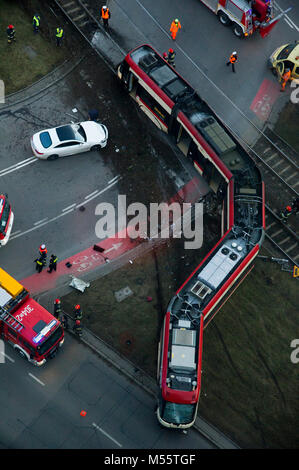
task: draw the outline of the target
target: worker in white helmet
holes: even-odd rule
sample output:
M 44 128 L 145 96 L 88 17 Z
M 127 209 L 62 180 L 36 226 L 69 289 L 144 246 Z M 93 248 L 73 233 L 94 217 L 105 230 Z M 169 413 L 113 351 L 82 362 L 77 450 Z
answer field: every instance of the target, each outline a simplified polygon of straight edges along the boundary
M 237 57 L 237 53 L 235 50 L 231 55 L 228 62 L 226 64 L 228 67 L 231 63 L 232 67 L 232 70 L 235 74 L 235 63 L 236 63 L 238 59 Z

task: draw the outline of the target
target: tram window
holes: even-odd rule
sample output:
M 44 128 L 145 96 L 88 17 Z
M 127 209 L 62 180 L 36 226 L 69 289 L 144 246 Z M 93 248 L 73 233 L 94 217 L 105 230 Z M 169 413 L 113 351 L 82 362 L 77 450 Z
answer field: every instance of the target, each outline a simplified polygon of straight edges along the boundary
M 166 124 L 168 124 L 169 120 L 169 115 L 157 102 L 148 92 L 141 87 L 139 86 L 137 90 L 136 94 L 159 118 L 162 121 Z

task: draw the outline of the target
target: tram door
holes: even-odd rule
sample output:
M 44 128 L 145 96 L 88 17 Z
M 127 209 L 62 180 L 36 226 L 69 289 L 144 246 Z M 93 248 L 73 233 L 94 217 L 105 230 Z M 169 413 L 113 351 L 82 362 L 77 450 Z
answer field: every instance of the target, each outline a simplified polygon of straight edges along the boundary
M 121 76 L 121 80 L 124 85 L 126 89 L 129 93 L 132 91 L 133 87 L 134 77 L 132 72 L 130 72 L 129 66 L 126 62 L 122 62 L 119 67 L 118 70 L 118 75 Z
M 173 132 L 176 139 L 177 146 L 178 146 L 185 156 L 187 156 L 189 151 L 189 148 L 192 141 L 191 137 L 189 135 L 181 124 L 176 121 L 175 125 L 173 127 Z

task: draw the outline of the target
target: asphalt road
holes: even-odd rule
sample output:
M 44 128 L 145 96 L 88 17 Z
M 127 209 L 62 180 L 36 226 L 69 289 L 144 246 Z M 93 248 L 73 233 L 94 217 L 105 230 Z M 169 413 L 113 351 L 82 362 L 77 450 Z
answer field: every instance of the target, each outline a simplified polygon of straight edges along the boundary
M 0 429 L 0 448 L 5 449 L 172 449 L 203 449 L 214 448 L 207 440 L 192 429 L 186 434 L 172 432 L 159 426 L 154 413 L 155 400 L 135 384 L 109 366 L 87 347 L 80 343 L 72 335 L 66 334 L 65 342 L 61 350 L 54 359 L 41 368 L 34 368 L 17 355 L 11 348 L 6 347 L 6 362 L 0 365 L 1 376 L 0 397 L 1 406 Z M 80 416 L 82 411 L 86 412 L 86 416 Z

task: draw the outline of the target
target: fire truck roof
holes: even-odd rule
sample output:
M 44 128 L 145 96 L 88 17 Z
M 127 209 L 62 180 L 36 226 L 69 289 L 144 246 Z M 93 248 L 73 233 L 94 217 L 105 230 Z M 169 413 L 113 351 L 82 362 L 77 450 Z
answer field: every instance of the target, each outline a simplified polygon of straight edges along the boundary
M 12 315 L 17 321 L 21 323 L 24 327 L 21 331 L 22 336 L 32 345 L 36 346 L 37 342 L 41 342 L 49 333 L 57 327 L 58 321 L 44 308 L 33 299 L 30 298 L 22 304 Z

